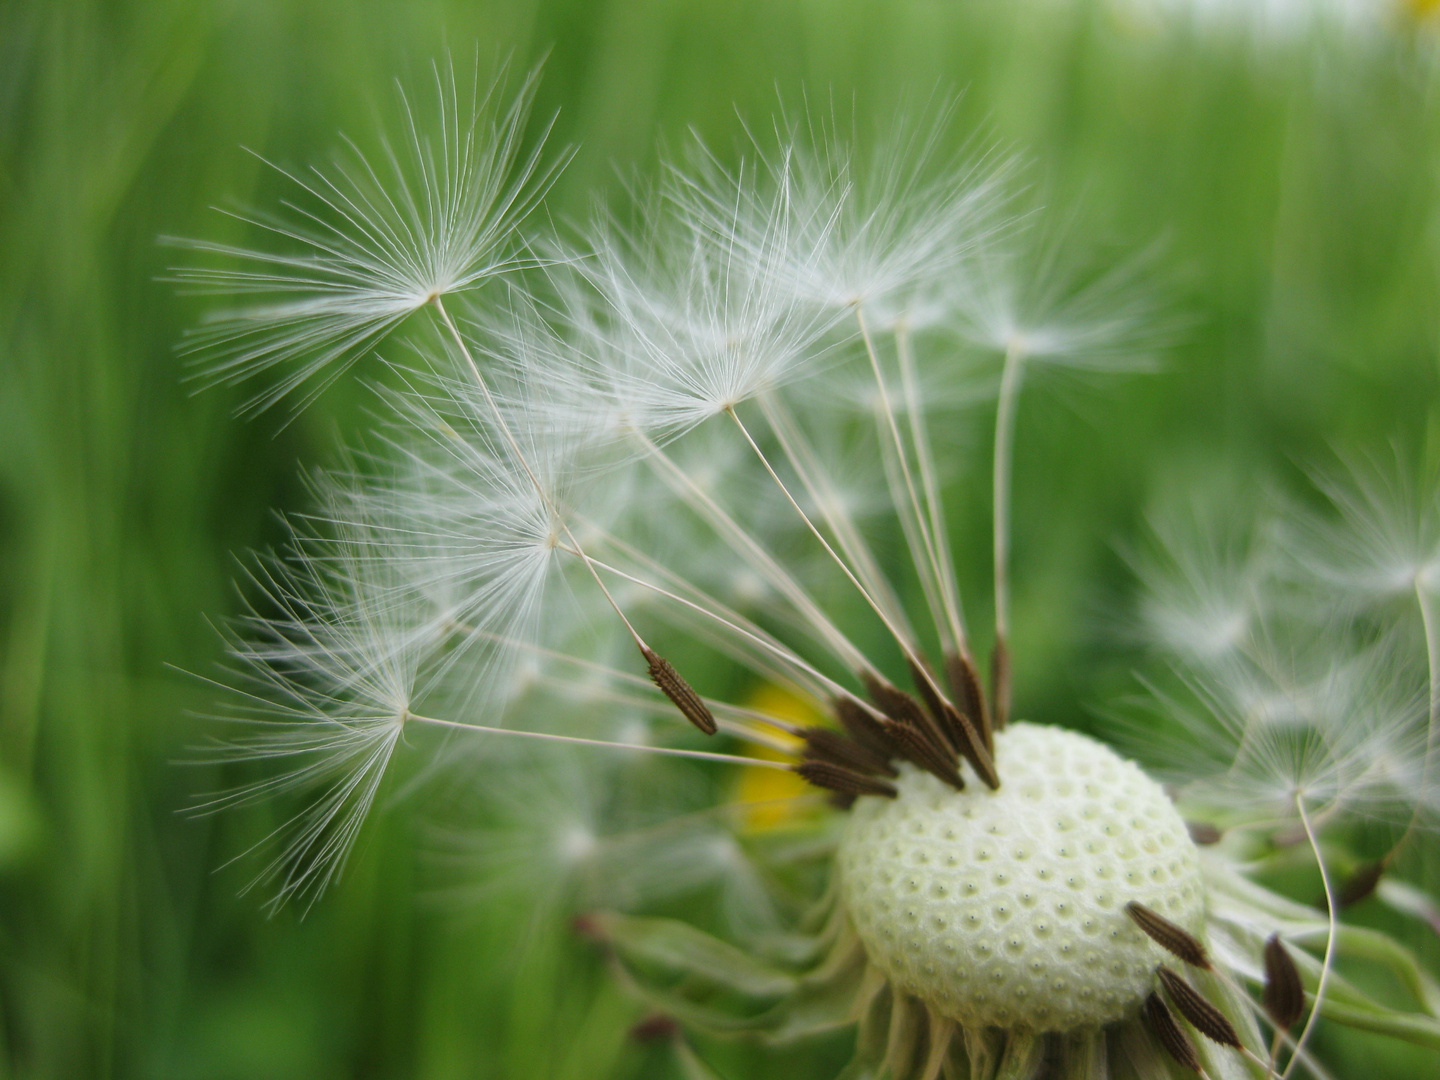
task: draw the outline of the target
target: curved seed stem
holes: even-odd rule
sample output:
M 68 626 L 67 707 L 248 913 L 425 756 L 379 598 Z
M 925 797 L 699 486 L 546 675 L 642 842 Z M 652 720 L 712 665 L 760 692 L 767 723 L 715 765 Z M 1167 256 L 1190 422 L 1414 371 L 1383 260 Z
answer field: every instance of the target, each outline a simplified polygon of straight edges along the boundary
M 1303 795 L 1297 795 L 1295 801 L 1307 838 L 1314 852 L 1320 872 L 1326 900 L 1328 924 L 1327 943 L 1309 1017 L 1295 1045 L 1289 1062 L 1279 1080 L 1287 1080 L 1301 1058 L 1302 1053 L 1318 1017 L 1331 970 L 1337 934 L 1336 902 L 1328 870 L 1325 864 L 1312 823 L 1304 805 Z
M 1421 617 L 1426 646 L 1429 696 L 1426 747 L 1423 761 L 1421 791 L 1429 790 L 1440 717 L 1440 636 L 1435 625 L 1435 616 L 1418 576 L 1414 586 L 1415 596 Z M 1381 861 L 1386 867 L 1397 856 L 1411 838 L 1418 826 L 1422 809 L 1421 804 L 1417 801 L 1405 830 L 1401 837 Z
M 1006 351 L 997 406 L 993 466 L 993 516 L 995 623 L 995 648 L 998 656 L 1008 655 L 1009 621 L 1009 588 L 1010 504 L 1015 421 L 1023 379 L 1025 354 L 1022 340 L 1017 335 L 1011 339 Z M 996 664 L 996 684 L 993 688 L 996 727 L 1003 727 L 1008 719 L 1010 692 L 1009 664 Z

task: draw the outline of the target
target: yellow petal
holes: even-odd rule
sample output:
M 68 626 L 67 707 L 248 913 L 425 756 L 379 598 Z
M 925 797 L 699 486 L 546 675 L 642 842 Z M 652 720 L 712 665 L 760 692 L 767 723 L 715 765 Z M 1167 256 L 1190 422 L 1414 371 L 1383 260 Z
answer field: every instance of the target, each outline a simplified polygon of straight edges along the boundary
M 814 795 L 814 789 L 796 774 L 763 767 L 752 767 L 741 770 L 731 797 L 732 804 L 749 804 L 740 817 L 742 831 L 761 832 L 786 827 L 797 823 L 813 812 L 813 800 L 804 797 Z M 818 725 L 823 719 L 809 702 L 780 687 L 766 684 L 759 687 L 745 702 L 747 707 L 801 726 Z M 780 761 L 789 760 L 788 756 L 769 746 L 748 744 L 745 752 L 751 756 Z M 802 741 L 794 739 L 798 751 Z

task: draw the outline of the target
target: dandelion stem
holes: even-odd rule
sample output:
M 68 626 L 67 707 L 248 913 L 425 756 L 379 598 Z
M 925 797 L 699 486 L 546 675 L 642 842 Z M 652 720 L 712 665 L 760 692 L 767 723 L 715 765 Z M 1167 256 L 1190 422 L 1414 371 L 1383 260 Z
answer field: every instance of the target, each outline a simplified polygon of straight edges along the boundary
M 705 616 L 773 654 L 782 660 L 843 697 L 854 700 L 876 719 L 883 719 L 884 715 L 863 699 L 783 646 L 687 598 L 654 583 L 628 573 L 599 559 L 591 559 L 593 565 L 632 583 L 655 592 L 661 596 Z
M 732 406 L 726 410 L 734 421 L 772 479 L 800 518 L 887 628 L 907 659 L 913 662 L 914 670 L 922 675 L 939 700 L 948 700 L 908 641 L 845 562 L 835 551 L 811 519 L 800 506 L 772 466 Z
M 507 647 L 522 649 L 544 657 L 596 672 L 633 686 L 654 690 L 654 683 L 646 677 L 529 642 L 457 623 L 454 628 L 475 637 L 479 637 Z M 805 730 L 802 725 L 780 719 L 762 711 L 734 705 L 724 701 L 707 697 L 703 700 L 713 713 L 730 716 L 738 720 L 748 720 L 797 737 Z M 659 706 L 657 702 L 637 698 L 626 698 L 628 702 Z M 620 700 L 620 696 L 608 691 L 613 700 Z
M 934 606 L 934 592 L 938 591 L 942 575 L 940 561 L 926 515 L 922 511 L 905 448 L 871 336 L 864 316 L 862 304 L 855 304 L 855 310 L 865 348 L 876 383 L 882 413 L 895 453 L 903 484 L 923 552 L 915 549 L 915 544 L 911 543 L 911 557 L 917 568 L 924 568 L 922 575 L 933 587 L 926 590 L 933 610 Z M 948 646 L 950 635 L 943 619 L 936 618 L 943 642 Z M 913 436 L 914 430 L 913 412 L 910 419 Z M 901 499 L 895 498 L 898 510 Z
M 1304 805 L 1304 795 L 1296 794 L 1295 802 L 1305 833 L 1314 853 L 1321 876 L 1326 902 L 1328 926 L 1326 947 L 1309 1017 L 1295 1045 L 1289 1062 L 1279 1080 L 1287 1080 L 1298 1062 L 1315 1023 L 1319 1015 L 1333 961 L 1333 953 L 1337 936 L 1336 901 L 1328 871 L 1312 823 Z
M 1433 612 L 1422 584 L 1417 580 L 1415 587 L 1417 601 L 1422 620 L 1426 645 L 1429 688 L 1429 702 L 1426 749 L 1422 789 L 1428 790 L 1430 772 L 1437 731 L 1437 721 L 1440 717 L 1440 637 L 1436 631 Z
M 1435 616 L 1418 575 L 1413 587 L 1422 623 L 1426 647 L 1428 682 L 1428 710 L 1426 742 L 1421 775 L 1421 791 L 1429 791 L 1440 711 L 1440 636 L 1435 625 Z M 1406 846 L 1418 827 L 1424 803 L 1417 801 L 1402 835 L 1379 862 L 1386 869 Z
M 638 751 L 656 754 L 771 768 L 783 771 L 792 771 L 789 764 L 763 759 L 705 751 L 689 750 L 601 740 L 516 729 L 497 728 L 429 717 L 407 712 L 404 720 L 445 727 L 473 733 L 506 735 L 555 742 Z
M 539 481 L 497 404 L 488 385 L 463 338 L 448 314 L 440 294 L 433 296 L 433 303 L 471 372 L 499 428 L 519 463 L 534 485 L 542 501 L 554 516 L 573 548 L 585 564 L 608 602 L 624 624 L 635 643 L 647 657 L 651 650 L 610 593 L 555 504 L 549 493 Z
M 910 656 L 910 651 L 903 636 L 886 615 L 878 604 L 847 564 L 833 548 L 803 509 L 775 470 L 734 409 L 730 407 L 726 410 L 731 417 L 773 481 L 798 515 L 826 552 L 860 593 L 862 597 L 881 619 L 905 652 Z
M 1010 704 L 1010 676 L 1008 658 L 1009 621 L 1009 582 L 1010 502 L 1015 420 L 1023 378 L 1025 356 L 1022 339 L 1017 335 L 1011 338 L 1006 350 L 997 407 L 993 465 L 993 513 L 995 624 L 995 658 L 994 713 L 996 728 L 1003 727 L 1008 719 Z
M 937 554 L 936 565 L 945 618 L 941 628 L 943 640 L 948 625 L 949 643 L 957 653 L 968 658 L 969 650 L 963 612 L 945 528 L 943 508 L 933 462 L 933 455 L 915 376 L 909 329 L 902 325 L 895 330 L 896 347 L 906 401 L 907 415 L 929 517 L 930 531 Z
M 1426 744 L 1421 777 L 1421 791 L 1429 791 L 1440 711 L 1440 636 L 1435 625 L 1435 616 L 1418 575 L 1414 588 L 1423 628 L 1426 646 L 1429 695 Z M 1404 833 L 1382 860 L 1387 867 L 1406 845 L 1419 825 L 1423 803 L 1417 801 Z
M 1257 1066 L 1266 1070 L 1266 1078 L 1271 1077 L 1275 1075 L 1273 1063 L 1265 1060 L 1248 1047 L 1242 1044 L 1239 1048 L 1239 1052 L 1247 1059 Z
M 773 395 L 762 395 L 757 399 L 767 422 L 780 445 L 787 461 L 795 471 L 811 500 L 816 505 L 836 539 L 841 551 L 851 562 L 860 578 L 908 635 L 914 636 L 900 601 L 881 570 L 873 553 L 826 473 L 814 448 L 805 437 L 795 418 L 782 400 Z
M 750 565 L 764 575 L 794 606 L 811 625 L 819 636 L 848 666 L 857 671 L 869 670 L 871 666 L 865 656 L 844 634 L 809 595 L 801 584 L 663 450 L 641 432 L 635 431 L 636 436 L 646 448 L 652 460 L 660 466 L 662 475 L 674 491 L 711 524 Z
M 724 604 L 677 572 L 623 540 L 591 524 L 607 544 L 678 593 L 691 598 L 693 610 L 702 611 L 719 627 L 728 629 L 731 625 L 749 633 L 737 639 L 716 635 L 712 639 L 715 646 L 747 666 L 756 673 L 776 682 L 808 683 L 802 690 L 816 701 L 823 701 L 830 692 L 823 684 L 807 678 L 797 678 L 804 672 L 793 667 L 784 671 L 767 663 L 772 653 L 789 657 L 789 653 L 774 637 L 738 612 Z M 770 643 L 770 651 L 762 654 L 757 650 L 746 651 L 745 644 L 758 638 L 764 639 Z M 643 587 L 650 588 L 652 583 L 640 581 Z

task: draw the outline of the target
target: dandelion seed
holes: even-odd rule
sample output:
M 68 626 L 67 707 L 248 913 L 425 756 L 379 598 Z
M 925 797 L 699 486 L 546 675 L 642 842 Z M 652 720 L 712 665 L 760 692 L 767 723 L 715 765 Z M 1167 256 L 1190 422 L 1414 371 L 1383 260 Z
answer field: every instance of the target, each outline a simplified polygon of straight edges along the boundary
M 503 78 L 485 89 L 477 69 L 468 87 L 458 78 L 452 61 L 434 68 L 434 131 L 402 90 L 403 130 L 399 147 L 385 138 L 376 157 L 368 157 L 353 142 L 333 168 L 294 172 L 274 166 L 293 189 L 282 214 L 233 214 L 287 249 L 278 251 L 192 241 L 176 243 L 215 259 L 217 266 L 177 268 L 173 279 L 193 293 L 247 298 L 249 305 L 218 313 L 187 339 L 183 351 L 194 359 L 203 382 L 232 384 L 247 380 L 278 364 L 293 365 L 276 383 L 250 397 L 244 409 L 259 412 L 308 384 L 302 405 L 375 347 L 404 320 L 439 297 L 470 291 L 494 276 L 534 262 L 516 239 L 515 230 L 540 200 L 561 163 L 543 165 L 539 148 L 525 155 L 522 142 L 537 75 L 531 72 L 508 107 L 501 103 Z
M 825 760 L 810 760 L 795 766 L 795 770 L 807 781 L 820 787 L 832 790 L 844 795 L 868 795 L 895 798 L 897 793 L 892 785 L 851 768 Z
M 1131 555 L 1130 560 L 1143 586 L 1140 617 L 1146 642 L 1176 657 L 1183 665 L 1201 667 L 1230 660 L 1252 643 L 1278 598 L 1267 595 L 1267 584 L 1273 585 L 1277 561 L 1268 548 L 1267 537 L 1248 534 L 1264 524 L 1229 519 L 1223 512 L 1245 493 L 1227 490 L 1203 500 L 1192 494 L 1181 505 L 1160 507 L 1148 516 L 1155 543 L 1145 552 Z M 1189 476 L 1176 479 L 1176 486 L 1193 493 L 1196 485 Z
M 592 231 L 592 254 L 573 263 L 602 306 L 598 312 L 625 361 L 606 372 L 610 394 L 636 425 L 663 442 L 766 391 L 777 389 L 813 370 L 825 355 L 817 347 L 839 318 L 800 303 L 775 287 L 776 260 L 790 253 L 789 223 L 773 214 L 746 245 L 739 242 L 734 222 L 698 220 L 664 201 L 653 208 L 637 235 L 628 235 L 612 222 L 599 222 Z M 573 300 L 569 317 L 587 326 L 598 314 L 588 305 L 575 312 Z M 750 182 L 742 176 L 733 182 L 748 191 Z
M 206 813 L 293 791 L 309 799 L 308 805 L 277 828 L 270 838 L 280 849 L 251 884 L 274 888 L 274 907 L 294 898 L 314 899 L 341 873 L 364 817 L 375 800 L 385 769 L 404 729 L 418 673 L 424 630 L 406 618 L 409 610 L 392 592 L 402 584 L 376 577 L 371 566 L 362 566 L 356 554 L 377 540 L 353 528 L 337 542 L 301 534 L 289 557 L 260 560 L 249 575 L 256 592 L 250 611 L 230 628 L 229 706 L 221 718 L 234 733 L 216 742 L 208 755 L 214 759 L 259 762 L 282 771 L 207 799 L 196 807 Z
M 1157 973 L 1173 1005 L 1194 1027 L 1207 1037 L 1220 1044 L 1238 1049 L 1244 1047 L 1235 1028 L 1222 1012 L 1207 1000 L 1182 977 L 1162 965 Z
M 1296 795 L 1330 813 L 1348 812 L 1403 819 L 1423 796 L 1422 774 L 1427 740 L 1423 699 L 1400 654 L 1388 643 L 1360 653 L 1328 633 L 1311 642 L 1314 655 L 1277 655 L 1275 642 L 1262 643 L 1241 656 L 1188 677 L 1198 707 L 1169 696 L 1160 697 L 1169 716 L 1187 727 L 1189 734 L 1170 751 L 1184 755 L 1190 793 L 1202 803 L 1247 807 L 1281 817 L 1292 816 Z
M 1168 1008 L 1157 994 L 1151 993 L 1146 1000 L 1144 1008 L 1145 1020 L 1165 1050 L 1173 1059 L 1192 1072 L 1203 1075 L 1204 1071 L 1194 1045 L 1175 1020 Z
M 1304 1009 L 1305 997 L 1299 973 L 1281 941 L 1276 933 L 1267 940 L 1264 953 L 1265 973 L 1264 1005 L 1266 1010 L 1279 1028 L 1287 1031 L 1299 1021 Z
M 1193 935 L 1138 901 L 1132 901 L 1126 905 L 1126 913 L 1145 933 L 1164 948 L 1188 964 L 1206 970 L 1211 966 L 1203 946 Z
M 1402 461 L 1388 466 L 1376 458 L 1350 461 L 1342 474 L 1317 476 L 1317 484 L 1333 505 L 1337 515 L 1331 521 L 1299 516 L 1293 522 L 1297 573 L 1312 575 L 1333 594 L 1338 593 L 1363 606 L 1430 597 L 1440 583 L 1440 518 L 1435 501 L 1436 482 L 1411 479 Z
M 944 103 L 927 122 L 901 117 L 863 160 L 836 121 L 818 124 L 786 119 L 777 124 L 778 149 L 761 153 L 766 188 L 725 172 L 702 148 L 692 171 L 676 170 L 666 193 L 686 215 L 750 254 L 764 271 L 769 286 L 807 302 L 847 311 L 857 305 L 877 306 L 918 319 L 919 299 L 958 269 L 962 260 L 1009 221 L 1005 208 L 1012 164 L 978 154 L 969 162 L 944 155 L 940 140 L 953 112 L 953 103 Z M 778 232 L 786 243 L 774 244 Z

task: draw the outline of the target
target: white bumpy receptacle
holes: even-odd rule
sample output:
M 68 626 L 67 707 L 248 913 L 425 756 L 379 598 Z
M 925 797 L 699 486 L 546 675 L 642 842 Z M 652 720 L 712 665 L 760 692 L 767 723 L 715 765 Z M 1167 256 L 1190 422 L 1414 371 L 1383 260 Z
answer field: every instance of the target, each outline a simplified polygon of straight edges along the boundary
M 861 797 L 852 810 L 839 850 L 842 898 L 871 960 L 898 987 L 927 1003 L 937 1013 L 968 1025 L 1056 1032 L 1109 1023 L 1135 1012 L 1154 985 L 1154 967 L 1170 957 L 1126 915 L 1125 904 L 1136 900 L 1199 937 L 1204 921 L 1204 894 L 1196 850 L 1184 822 L 1158 783 L 1104 745 L 1080 733 L 1053 727 L 1018 722 L 995 735 L 995 760 L 1003 784 L 993 791 L 972 778 L 963 792 L 908 764 L 901 764 L 897 798 Z

